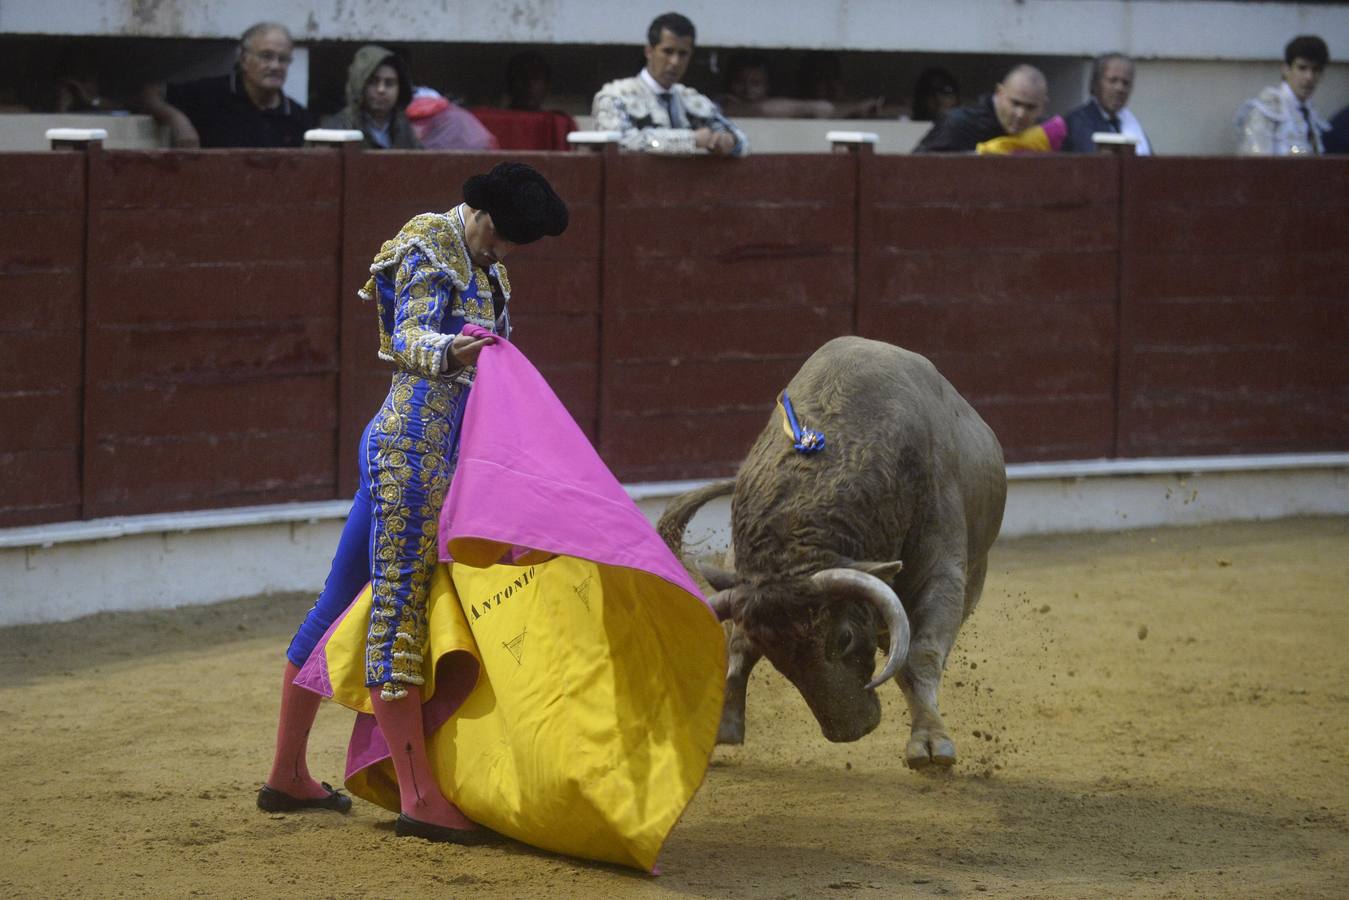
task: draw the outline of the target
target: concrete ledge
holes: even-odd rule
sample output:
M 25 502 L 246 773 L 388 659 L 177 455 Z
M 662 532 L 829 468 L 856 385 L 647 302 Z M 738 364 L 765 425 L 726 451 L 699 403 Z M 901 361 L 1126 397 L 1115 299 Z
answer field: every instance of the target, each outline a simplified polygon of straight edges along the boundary
M 351 502 L 327 501 L 69 522 L 0 531 L 0 626 L 66 620 L 101 611 L 132 610 L 210 603 L 259 593 L 320 590 Z M 1001 536 L 1123 529 L 1295 516 L 1349 514 L 1349 453 L 1128 460 L 1097 460 L 1009 465 L 1009 497 Z M 691 522 L 687 537 L 692 550 L 718 550 L 729 545 L 729 497 L 708 504 Z M 707 482 L 679 481 L 629 485 L 626 490 L 653 523 L 671 498 Z

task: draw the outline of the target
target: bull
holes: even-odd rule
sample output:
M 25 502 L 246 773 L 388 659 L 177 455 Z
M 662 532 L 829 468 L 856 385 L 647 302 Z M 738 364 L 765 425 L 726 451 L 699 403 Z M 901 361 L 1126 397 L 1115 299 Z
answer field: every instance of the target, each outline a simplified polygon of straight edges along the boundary
M 1001 527 L 1007 485 L 1002 450 L 992 430 L 925 357 L 892 345 L 853 336 L 831 340 L 814 353 L 787 385 L 788 406 L 776 411 L 753 445 L 736 478 L 707 485 L 671 501 L 657 526 L 665 542 L 682 558 L 684 533 L 690 519 L 708 500 L 731 493 L 733 571 L 700 559 L 696 565 L 716 592 L 707 600 L 721 619 L 732 621 L 726 695 L 718 743 L 744 742 L 746 689 L 751 670 L 764 655 L 800 691 L 828 741 L 849 742 L 871 733 L 882 717 L 876 688 L 896 676 L 912 717 L 905 757 L 910 768 L 953 766 L 957 746 L 939 712 L 938 695 L 943 670 L 962 624 L 977 606 L 985 579 L 988 553 Z M 794 407 L 796 421 L 824 435 L 823 452 L 803 454 L 784 433 L 787 410 Z M 872 678 L 878 649 L 886 654 L 880 673 Z

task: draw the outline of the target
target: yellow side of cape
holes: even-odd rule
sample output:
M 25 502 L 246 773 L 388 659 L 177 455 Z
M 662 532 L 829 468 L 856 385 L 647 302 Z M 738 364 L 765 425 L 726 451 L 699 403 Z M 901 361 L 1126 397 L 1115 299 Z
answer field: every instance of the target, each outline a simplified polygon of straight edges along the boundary
M 656 576 L 570 557 L 557 557 L 533 565 L 437 566 L 427 602 L 430 634 L 423 699 L 435 696 L 438 662 L 464 653 L 480 664 L 478 682 L 457 712 L 428 738 L 428 753 L 442 789 L 470 818 L 494 830 L 543 849 L 650 870 L 667 835 L 702 782 L 715 741 L 724 687 L 725 653 L 723 629 L 700 601 Z M 335 700 L 360 712 L 372 712 L 363 664 L 370 605 L 367 588 L 329 639 L 325 652 Z M 346 785 L 352 793 L 396 812 L 400 808 L 392 764 L 387 760 L 352 774 Z

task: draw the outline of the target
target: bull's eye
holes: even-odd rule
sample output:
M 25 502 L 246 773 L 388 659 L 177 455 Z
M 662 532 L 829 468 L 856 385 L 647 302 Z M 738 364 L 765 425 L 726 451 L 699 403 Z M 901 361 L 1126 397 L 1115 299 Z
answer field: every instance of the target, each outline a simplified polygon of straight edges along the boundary
M 852 646 L 854 637 L 851 627 L 845 626 L 839 630 L 836 640 L 836 656 L 844 656 Z

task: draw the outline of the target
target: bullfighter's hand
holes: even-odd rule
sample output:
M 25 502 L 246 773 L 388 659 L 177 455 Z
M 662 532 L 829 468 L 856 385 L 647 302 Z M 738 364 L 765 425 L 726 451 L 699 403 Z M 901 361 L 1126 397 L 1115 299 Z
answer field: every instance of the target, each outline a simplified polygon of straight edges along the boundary
M 459 366 L 475 365 L 482 348 L 495 342 L 495 335 L 486 335 L 475 337 L 462 333 L 455 335 L 450 347 L 450 353 Z M 449 360 L 447 356 L 447 369 L 449 366 Z
M 733 151 L 735 144 L 734 136 L 726 132 L 719 132 L 703 126 L 694 131 L 695 146 L 707 150 L 714 155 L 728 155 Z

